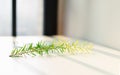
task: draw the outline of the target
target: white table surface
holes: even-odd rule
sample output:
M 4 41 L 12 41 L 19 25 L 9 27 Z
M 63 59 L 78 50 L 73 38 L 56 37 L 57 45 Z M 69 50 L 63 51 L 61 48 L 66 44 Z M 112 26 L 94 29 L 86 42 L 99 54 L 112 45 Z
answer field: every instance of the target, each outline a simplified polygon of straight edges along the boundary
M 92 52 L 88 54 L 73 55 L 69 56 L 60 56 L 42 57 L 29 57 L 15 58 L 11 58 L 9 57 L 10 53 L 14 46 L 13 39 L 12 37 L 0 37 L 0 75 L 120 75 L 120 51 L 111 49 L 97 45 L 94 45 L 94 48 Z M 51 38 L 40 36 L 42 37 L 17 37 L 16 40 L 17 41 L 16 44 L 18 45 L 22 45 L 26 43 L 31 42 L 35 43 L 40 40 L 51 40 Z

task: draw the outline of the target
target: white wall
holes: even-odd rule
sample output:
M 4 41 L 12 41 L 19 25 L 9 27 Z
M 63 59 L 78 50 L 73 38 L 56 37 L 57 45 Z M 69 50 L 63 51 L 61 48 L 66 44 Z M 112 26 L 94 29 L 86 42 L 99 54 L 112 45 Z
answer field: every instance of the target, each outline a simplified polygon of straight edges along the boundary
M 17 0 L 17 34 L 20 35 L 42 35 L 43 31 L 42 33 L 43 29 L 43 0 Z
M 12 1 L 10 0 L 0 0 L 0 36 L 4 36 L 2 35 L 6 36 L 11 35 L 11 27 L 12 29 L 11 24 L 11 19 L 12 17 L 11 16 L 12 12 L 11 14 L 12 10 L 11 12 L 12 7 L 11 9 L 12 3 Z
M 120 51 L 120 0 L 67 0 L 65 1 L 66 5 L 65 8 L 64 25 L 64 34 L 68 36 L 85 39 L 93 42 L 117 49 L 119 49 Z

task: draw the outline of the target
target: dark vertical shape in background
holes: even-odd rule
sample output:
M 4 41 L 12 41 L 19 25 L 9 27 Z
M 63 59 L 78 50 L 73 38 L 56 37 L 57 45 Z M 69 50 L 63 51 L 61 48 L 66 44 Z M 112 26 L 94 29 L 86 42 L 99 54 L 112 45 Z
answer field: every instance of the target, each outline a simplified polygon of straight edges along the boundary
M 57 16 L 58 10 L 58 0 L 44 0 L 44 27 L 43 25 L 44 29 L 43 28 L 44 32 L 43 30 L 45 36 L 46 35 L 52 36 L 50 35 L 56 35 L 57 33 L 57 18 L 58 14 Z
M 16 36 L 16 0 L 12 0 L 12 36 Z

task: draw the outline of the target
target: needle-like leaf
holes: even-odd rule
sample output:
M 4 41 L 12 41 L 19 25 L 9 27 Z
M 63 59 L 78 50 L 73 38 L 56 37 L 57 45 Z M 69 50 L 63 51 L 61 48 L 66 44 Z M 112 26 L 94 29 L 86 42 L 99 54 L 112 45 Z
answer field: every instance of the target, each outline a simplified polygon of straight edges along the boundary
M 87 42 L 83 42 L 75 41 L 76 42 L 68 41 L 55 40 L 53 41 L 48 41 L 50 42 L 46 41 L 41 41 L 39 42 L 35 45 L 32 44 L 34 43 L 27 44 L 20 48 L 14 48 L 11 53 L 10 57 L 20 57 L 24 55 L 33 55 L 31 56 L 42 55 L 40 56 L 45 55 L 60 54 L 75 54 L 81 52 L 87 52 L 93 48 L 93 45 L 92 44 Z

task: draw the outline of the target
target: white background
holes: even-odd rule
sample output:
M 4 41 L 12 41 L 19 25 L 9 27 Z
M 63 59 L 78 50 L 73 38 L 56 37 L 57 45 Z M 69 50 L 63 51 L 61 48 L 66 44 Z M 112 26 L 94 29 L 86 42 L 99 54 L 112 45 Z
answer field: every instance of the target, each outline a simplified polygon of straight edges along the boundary
M 68 36 L 71 36 L 75 38 L 80 38 L 88 40 L 99 44 L 114 48 L 120 50 L 120 18 L 120 0 L 66 0 L 65 3 L 65 8 L 64 26 L 64 34 Z

